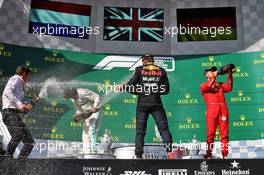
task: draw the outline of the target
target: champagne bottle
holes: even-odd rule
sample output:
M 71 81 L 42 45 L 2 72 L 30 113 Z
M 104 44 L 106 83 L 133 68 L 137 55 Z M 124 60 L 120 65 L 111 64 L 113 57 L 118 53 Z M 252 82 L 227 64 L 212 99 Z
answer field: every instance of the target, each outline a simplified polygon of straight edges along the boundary
M 25 113 L 27 113 L 33 109 L 33 105 L 34 107 L 38 102 L 40 98 L 37 96 L 35 97 L 33 97 L 26 105 L 26 109 Z
M 217 74 L 219 75 L 223 75 L 229 73 L 230 72 L 234 73 L 236 71 L 235 66 L 234 64 L 229 64 L 227 65 L 226 65 L 220 68 L 220 69 Z

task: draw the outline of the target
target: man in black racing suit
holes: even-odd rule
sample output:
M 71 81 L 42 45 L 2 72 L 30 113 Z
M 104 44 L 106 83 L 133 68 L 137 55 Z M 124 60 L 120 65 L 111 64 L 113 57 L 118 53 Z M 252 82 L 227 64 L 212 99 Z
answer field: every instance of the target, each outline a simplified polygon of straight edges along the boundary
M 160 95 L 165 95 L 169 93 L 170 88 L 168 79 L 166 71 L 162 68 L 158 66 L 154 65 L 154 60 L 152 54 L 145 54 L 141 57 L 143 65 L 136 68 L 134 74 L 128 82 L 122 86 L 122 89 L 126 89 L 127 92 L 138 95 L 138 99 L 136 113 L 136 123 L 135 154 L 138 159 L 142 158 L 144 143 L 144 138 L 146 133 L 147 123 L 148 117 L 150 113 L 153 116 L 167 152 L 168 154 L 168 159 L 173 159 L 174 157 L 172 151 L 172 137 L 168 126 L 168 122 L 165 111 L 163 107 L 162 101 Z

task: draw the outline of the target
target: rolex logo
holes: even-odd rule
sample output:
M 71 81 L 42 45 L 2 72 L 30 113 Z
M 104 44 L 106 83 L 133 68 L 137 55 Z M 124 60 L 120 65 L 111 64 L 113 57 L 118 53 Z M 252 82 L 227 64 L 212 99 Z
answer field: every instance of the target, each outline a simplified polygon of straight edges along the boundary
M 245 115 L 241 115 L 240 118 L 241 121 L 245 121 L 246 120 L 246 116 Z
M 192 118 L 191 117 L 187 117 L 189 118 L 186 118 L 187 123 L 190 124 L 192 122 Z
M 238 90 L 237 92 L 238 96 L 242 97 L 244 94 L 245 93 L 241 90 Z
M 132 98 L 135 99 L 138 97 L 136 95 L 132 95 Z
M 187 98 L 188 100 L 191 96 L 191 94 L 187 93 L 185 95 L 186 100 Z
M 0 50 L 4 50 L 5 48 L 4 44 L 0 44 Z
M 56 129 L 58 128 L 54 127 L 51 129 L 52 133 L 54 133 L 58 130 Z
M 50 102 L 53 107 L 54 107 L 59 103 L 54 99 L 52 99 Z
M 106 104 L 105 106 L 104 104 L 105 110 L 110 110 L 111 109 L 111 105 L 110 104 Z
M 237 73 L 241 72 L 241 67 L 236 67 L 236 71 Z
M 136 117 L 133 117 L 133 123 L 136 124 Z
M 210 62 L 213 62 L 215 59 L 215 57 L 213 56 L 209 56 L 208 58 Z
M 57 57 L 58 53 L 57 51 L 53 51 L 52 54 L 53 57 Z
M 111 81 L 109 80 L 104 80 L 104 85 L 109 86 Z
M 29 67 L 31 66 L 32 62 L 30 60 L 26 60 L 25 63 L 26 66 Z
M 264 54 L 263 52 L 260 56 L 263 60 L 264 58 Z

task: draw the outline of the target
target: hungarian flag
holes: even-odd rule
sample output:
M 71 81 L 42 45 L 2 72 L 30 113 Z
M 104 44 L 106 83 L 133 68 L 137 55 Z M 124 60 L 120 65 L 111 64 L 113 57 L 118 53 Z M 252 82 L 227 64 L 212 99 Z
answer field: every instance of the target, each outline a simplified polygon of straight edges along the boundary
M 90 38 L 85 29 L 90 26 L 91 6 L 87 5 L 76 4 L 70 3 L 51 1 L 45 0 L 32 0 L 31 5 L 30 17 L 29 28 L 29 33 L 39 34 L 35 32 L 41 32 L 40 30 L 42 27 L 42 32 L 44 32 L 44 28 L 46 29 L 47 35 L 51 35 L 71 37 L 80 38 Z
M 163 41 L 164 15 L 164 10 L 155 8 L 133 8 L 111 7 L 104 7 L 104 40 L 123 41 L 144 41 L 159 42 Z
M 202 41 L 225 40 L 237 40 L 237 36 L 236 13 L 236 7 L 221 7 L 217 8 L 203 8 L 181 9 L 177 9 L 177 15 L 178 37 L 178 42 L 197 41 Z

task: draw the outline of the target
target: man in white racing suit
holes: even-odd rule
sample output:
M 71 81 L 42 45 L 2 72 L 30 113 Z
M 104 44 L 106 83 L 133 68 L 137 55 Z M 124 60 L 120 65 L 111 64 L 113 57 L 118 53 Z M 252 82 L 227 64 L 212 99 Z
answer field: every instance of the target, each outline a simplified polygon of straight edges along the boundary
M 65 100 L 70 98 L 74 105 L 76 110 L 76 112 L 73 116 L 73 121 L 75 122 L 79 122 L 83 121 L 83 131 L 82 135 L 83 147 L 83 154 L 97 153 L 96 152 L 96 141 L 97 133 L 99 129 L 100 125 L 100 121 L 99 102 L 100 98 L 98 94 L 88 89 L 86 89 L 66 88 L 64 91 L 64 96 Z

